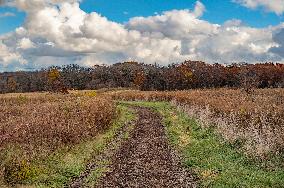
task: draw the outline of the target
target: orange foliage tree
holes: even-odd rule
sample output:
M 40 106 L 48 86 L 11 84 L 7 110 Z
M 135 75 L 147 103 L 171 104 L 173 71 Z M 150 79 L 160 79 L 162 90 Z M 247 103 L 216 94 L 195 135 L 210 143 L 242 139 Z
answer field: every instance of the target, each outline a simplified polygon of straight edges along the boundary
M 136 73 L 134 80 L 134 85 L 140 89 L 141 89 L 141 88 L 144 83 L 146 79 L 146 77 L 144 73 L 145 72 L 140 71 Z

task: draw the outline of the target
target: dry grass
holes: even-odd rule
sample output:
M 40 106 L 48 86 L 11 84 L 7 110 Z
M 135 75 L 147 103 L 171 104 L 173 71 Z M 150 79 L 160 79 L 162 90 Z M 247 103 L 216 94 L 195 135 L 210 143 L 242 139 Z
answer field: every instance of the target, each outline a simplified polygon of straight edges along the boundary
M 114 114 L 114 105 L 109 99 L 101 98 L 68 96 L 42 94 L 42 95 L 21 96 L 13 97 L 1 96 L 0 101 L 1 105 L 0 110 L 0 123 L 1 137 L 0 142 L 1 146 L 15 143 L 23 145 L 27 144 L 28 147 L 34 144 L 37 146 L 44 146 L 53 149 L 62 144 L 74 143 L 79 142 L 82 138 L 86 138 L 90 136 L 94 136 L 99 131 L 106 128 L 112 119 Z
M 44 93 L 24 94 L 14 94 L 0 95 L 0 171 L 0 175 L 12 164 L 21 165 L 28 162 L 33 159 L 46 156 L 52 152 L 63 146 L 71 146 L 93 137 L 102 131 L 107 129 L 114 117 L 115 113 L 115 106 L 111 99 L 106 97 L 95 97 L 95 92 L 88 92 L 65 95 Z M 14 166 L 10 168 L 16 168 Z
M 248 94 L 240 90 L 222 89 L 214 89 L 212 90 L 198 90 L 167 92 L 151 92 L 129 91 L 112 92 L 111 96 L 116 99 L 125 100 L 167 101 L 168 101 L 182 109 L 192 116 L 196 117 L 203 126 L 215 126 L 217 131 L 227 140 L 234 144 L 238 143 L 246 153 L 257 156 L 266 157 L 268 154 L 282 152 L 284 149 L 284 89 L 270 89 L 256 90 L 250 94 Z

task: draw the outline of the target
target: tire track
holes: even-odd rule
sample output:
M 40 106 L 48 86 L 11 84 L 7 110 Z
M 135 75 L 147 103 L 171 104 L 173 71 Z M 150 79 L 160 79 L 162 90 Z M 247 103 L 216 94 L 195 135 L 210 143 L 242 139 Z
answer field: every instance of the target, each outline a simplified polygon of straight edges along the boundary
M 152 187 L 173 187 L 177 188 L 182 187 L 197 187 L 194 178 L 189 171 L 183 168 L 178 156 L 170 146 L 166 135 L 164 126 L 161 124 L 162 119 L 159 114 L 156 113 L 147 108 L 137 107 L 136 110 L 138 114 L 138 119 L 132 131 L 131 131 L 129 139 L 123 142 L 119 149 L 113 157 L 112 164 L 110 167 L 111 170 L 101 177 L 97 186 L 98 188 L 125 187 L 139 187 L 143 188 Z
M 127 123 L 122 126 L 116 133 L 113 140 L 111 142 L 107 143 L 106 150 L 101 153 L 100 154 L 95 156 L 95 158 L 91 159 L 87 165 L 85 171 L 81 173 L 79 177 L 75 177 L 70 183 L 67 187 L 72 188 L 89 187 L 85 185 L 85 181 L 92 172 L 93 171 L 101 167 L 100 161 L 111 161 L 118 147 L 125 139 L 125 133 L 129 132 L 132 128 L 132 125 L 135 124 L 136 120 Z

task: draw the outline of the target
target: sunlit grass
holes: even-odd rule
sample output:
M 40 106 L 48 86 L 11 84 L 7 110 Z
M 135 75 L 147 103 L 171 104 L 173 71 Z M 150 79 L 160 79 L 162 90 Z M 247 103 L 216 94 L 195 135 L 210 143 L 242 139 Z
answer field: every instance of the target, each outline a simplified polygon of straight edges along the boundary
M 189 117 L 184 113 L 171 106 L 170 104 L 163 102 L 123 102 L 124 104 L 143 106 L 152 108 L 159 112 L 163 117 L 164 124 L 166 128 L 169 139 L 173 146 L 180 152 L 183 157 L 184 166 L 192 170 L 196 174 L 199 179 L 199 183 L 201 187 L 253 187 L 257 188 L 262 187 L 283 187 L 284 183 L 284 173 L 283 162 L 275 157 L 270 159 L 269 161 L 263 161 L 261 162 L 248 157 L 238 149 L 237 145 L 233 145 L 226 142 L 219 136 L 215 134 L 213 129 L 206 129 L 201 127 L 196 120 Z M 272 163 L 269 168 L 266 164 Z
M 234 89 L 223 88 L 219 89 L 202 89 L 179 91 L 119 91 L 110 93 L 108 94 L 117 100 L 136 101 L 164 101 L 169 102 L 186 112 L 186 113 L 192 117 L 196 117 L 202 127 L 214 126 L 214 127 L 222 137 L 233 144 L 236 142 L 242 143 L 242 150 L 248 155 L 265 159 L 272 153 L 276 155 L 284 150 L 284 130 L 282 125 L 284 124 L 284 89 L 279 88 L 275 89 L 257 89 L 250 93 L 245 92 L 240 89 Z

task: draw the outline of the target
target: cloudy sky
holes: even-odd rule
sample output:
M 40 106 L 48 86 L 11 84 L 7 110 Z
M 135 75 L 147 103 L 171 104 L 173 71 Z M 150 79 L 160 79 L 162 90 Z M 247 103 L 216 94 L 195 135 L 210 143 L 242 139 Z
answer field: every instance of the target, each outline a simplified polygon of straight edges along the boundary
M 61 65 L 75 63 L 84 66 L 91 66 L 97 64 L 110 64 L 122 61 L 132 60 L 147 63 L 157 63 L 163 65 L 190 60 L 201 60 L 210 63 L 218 62 L 225 64 L 236 62 L 246 62 L 251 63 L 272 61 L 277 62 L 284 62 L 284 0 L 278 0 L 145 0 L 0 0 L 0 71 L 32 70 L 53 65 Z

